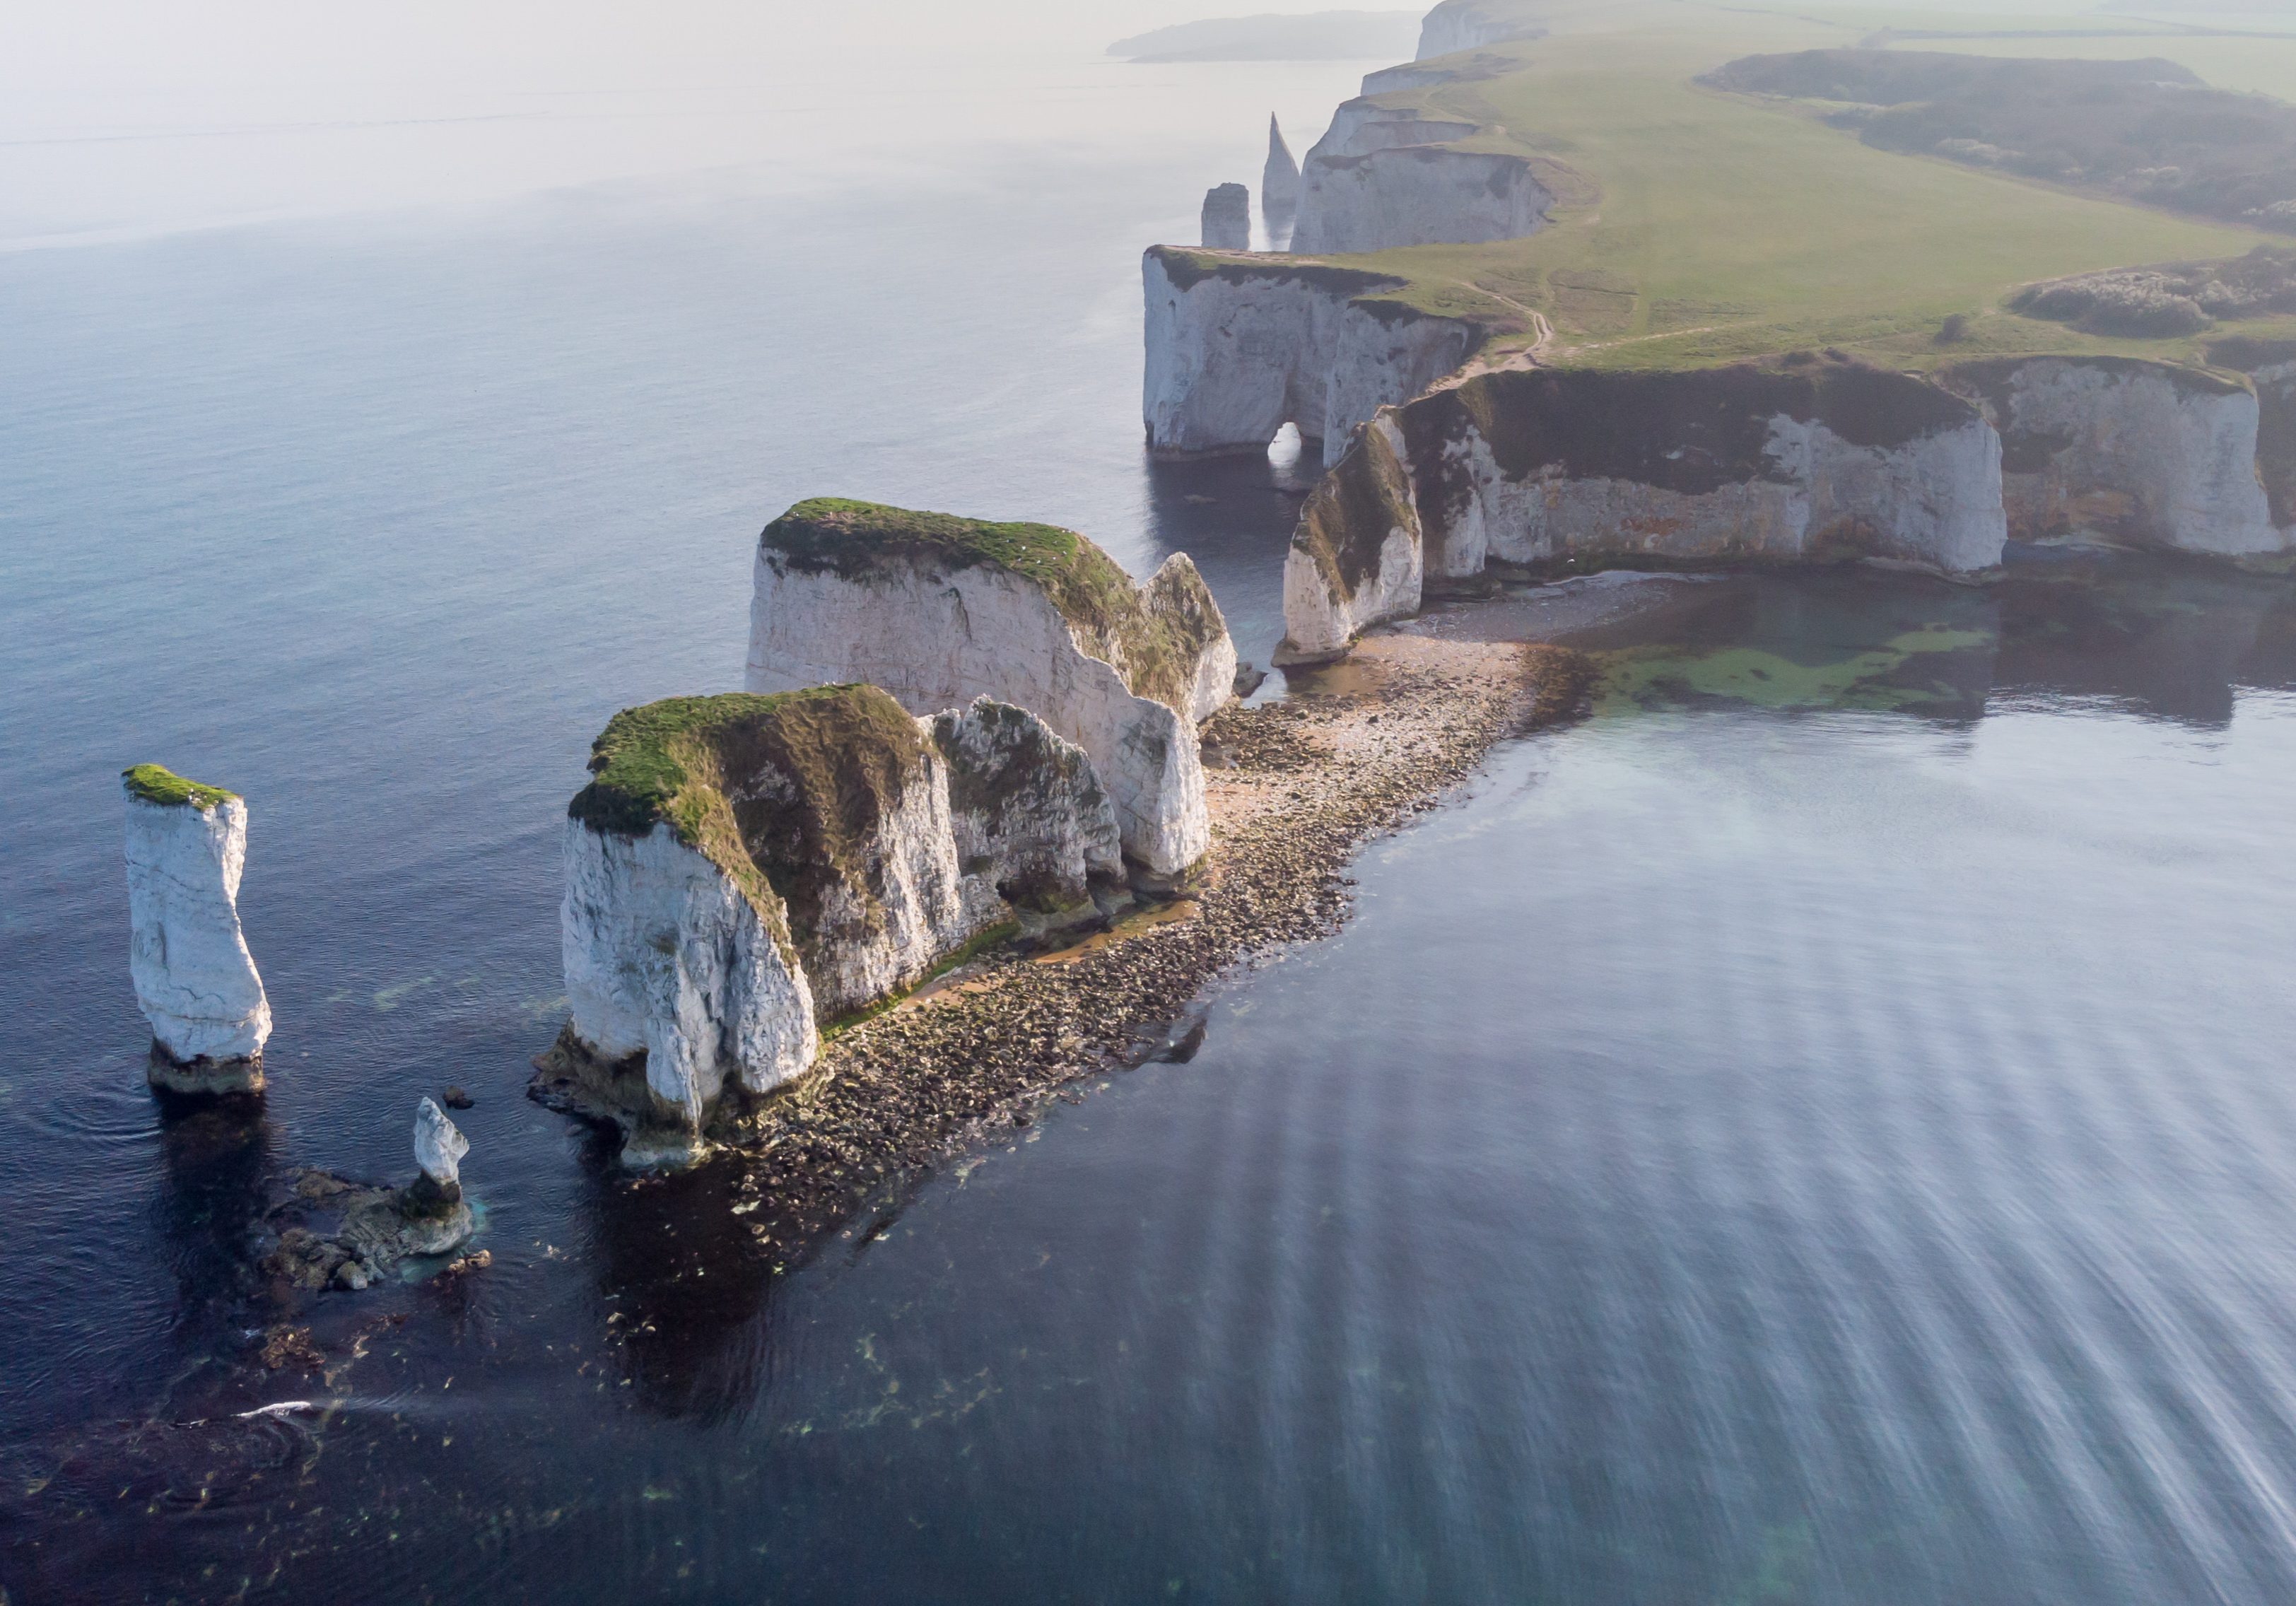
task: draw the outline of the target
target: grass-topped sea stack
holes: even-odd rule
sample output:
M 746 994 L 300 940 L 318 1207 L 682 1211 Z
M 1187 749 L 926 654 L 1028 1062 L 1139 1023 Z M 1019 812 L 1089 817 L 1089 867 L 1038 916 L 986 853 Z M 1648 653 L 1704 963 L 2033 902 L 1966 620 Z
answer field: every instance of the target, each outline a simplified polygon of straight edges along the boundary
M 801 502 L 763 531 L 757 562 L 747 685 L 755 693 L 857 680 L 881 686 L 913 713 L 926 714 L 988 696 L 1028 709 L 1088 755 L 1114 807 L 1126 856 L 1151 878 L 1176 878 L 1198 863 L 1210 845 L 1196 726 L 1232 696 L 1236 658 L 1219 609 L 1190 560 L 1176 553 L 1143 586 L 1084 537 L 1046 525 L 989 522 L 839 499 Z
M 730 1089 L 759 1095 L 797 1077 L 814 1062 L 823 1028 L 915 984 L 957 955 L 1003 934 L 1096 915 L 1095 888 L 1121 883 L 1115 816 L 1086 756 L 1023 710 L 987 701 L 919 720 L 875 686 L 838 685 L 773 695 L 736 694 L 668 700 L 618 714 L 594 746 L 594 782 L 572 800 L 567 831 L 562 941 L 571 1021 L 535 1087 L 545 1101 L 622 1124 L 632 1164 L 671 1162 L 690 1155 Z
M 137 997 L 155 1037 L 149 1074 L 153 1086 L 183 1094 L 250 1092 L 262 1087 L 261 1053 L 273 1025 L 265 991 L 242 933 L 235 900 L 244 869 L 248 811 L 238 795 L 187 780 L 154 763 L 125 771 L 127 864 L 131 913 L 131 968 Z

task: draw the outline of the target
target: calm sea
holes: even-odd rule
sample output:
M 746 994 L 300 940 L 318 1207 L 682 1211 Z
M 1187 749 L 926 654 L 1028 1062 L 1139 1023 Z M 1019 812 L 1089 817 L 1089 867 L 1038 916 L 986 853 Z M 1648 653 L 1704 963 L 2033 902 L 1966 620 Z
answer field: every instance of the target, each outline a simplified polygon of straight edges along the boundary
M 1255 460 L 1158 469 L 1139 452 L 1136 251 L 1189 235 L 1205 184 L 1254 176 L 1271 99 L 1303 144 L 1360 68 L 1128 70 L 1078 62 L 981 86 L 979 135 L 791 183 L 790 140 L 588 184 L 213 227 L 239 201 L 28 213 L 0 273 L 0 1580 L 8 1600 L 1461 1602 L 2138 1606 L 2296 1599 L 2296 873 L 2284 842 L 2296 774 L 2296 609 L 2288 583 L 2040 552 L 1988 592 L 1856 576 L 1720 582 L 1588 643 L 1615 655 L 1593 721 L 1501 750 L 1471 795 L 1369 854 L 1350 929 L 1218 994 L 1201 1054 L 1095 1084 L 1011 1144 L 961 1157 L 783 1274 L 753 1251 L 720 1174 L 632 1185 L 584 1132 L 522 1098 L 527 1061 L 557 1029 L 557 825 L 594 732 L 627 703 L 738 684 L 754 532 L 788 501 L 824 491 L 1081 527 L 1135 569 L 1193 552 L 1252 657 L 1270 646 L 1297 479 Z M 243 914 L 279 1020 L 264 1118 L 163 1120 L 140 1080 L 145 1034 L 127 985 L 117 769 L 147 758 L 244 791 L 254 815 Z M 461 1083 L 489 1271 L 326 1305 L 334 1372 L 251 1389 L 220 1366 L 266 1318 L 234 1277 L 272 1180 L 294 1163 L 399 1176 L 416 1096 Z M 239 1422 L 232 1413 L 291 1397 L 335 1401 L 326 1415 Z

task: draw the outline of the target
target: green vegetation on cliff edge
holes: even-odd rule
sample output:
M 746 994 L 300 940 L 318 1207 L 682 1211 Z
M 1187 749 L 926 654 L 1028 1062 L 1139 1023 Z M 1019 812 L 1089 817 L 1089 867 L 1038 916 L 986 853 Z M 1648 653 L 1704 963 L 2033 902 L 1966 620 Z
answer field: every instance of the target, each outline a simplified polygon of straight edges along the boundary
M 238 798 L 239 794 L 188 780 L 157 764 L 144 763 L 122 771 L 124 785 L 130 795 L 146 802 L 167 807 L 188 807 L 206 810 Z
M 1133 693 L 1185 709 L 1191 694 L 1200 650 L 1225 626 L 1208 589 L 1190 575 L 1147 592 L 1097 545 L 1073 531 L 1037 523 L 990 521 L 825 496 L 798 503 L 766 529 L 761 541 L 800 573 L 829 573 L 854 581 L 884 571 L 882 566 L 925 561 L 953 569 L 980 567 L 1008 569 L 1039 586 L 1070 626 L 1081 649 L 1116 666 Z

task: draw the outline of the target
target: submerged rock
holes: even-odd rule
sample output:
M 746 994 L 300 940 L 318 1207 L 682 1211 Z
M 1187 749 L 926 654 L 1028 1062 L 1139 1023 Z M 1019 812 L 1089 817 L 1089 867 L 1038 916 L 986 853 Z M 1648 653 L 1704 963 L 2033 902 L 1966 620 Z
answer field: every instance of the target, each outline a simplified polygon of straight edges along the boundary
M 987 701 L 920 721 L 876 686 L 839 685 L 791 692 L 677 699 L 618 714 L 594 749 L 594 781 L 570 806 L 562 939 L 571 1020 L 534 1088 L 545 1102 L 621 1124 L 630 1164 L 673 1163 L 693 1157 L 727 1091 L 760 1095 L 803 1073 L 817 1053 L 820 1027 L 914 986 L 954 955 L 996 930 L 1095 914 L 1095 884 L 1115 882 L 1122 867 L 1115 815 L 1086 756 L 1023 710 Z
M 178 1092 L 205 1094 L 258 1089 L 262 1085 L 261 1057 L 273 1024 L 264 988 L 242 935 L 235 901 L 244 869 L 248 811 L 238 795 L 184 779 L 154 764 L 126 770 L 126 856 L 131 916 L 131 971 L 140 1005 L 151 1025 L 155 1043 L 149 1074 L 153 1086 Z
M 1236 657 L 1218 605 L 1188 558 L 1176 553 L 1143 586 L 1082 536 L 1044 525 L 995 523 L 823 498 L 796 505 L 762 533 L 757 561 L 747 684 L 756 693 L 857 680 L 882 687 L 914 714 L 927 715 L 988 696 L 1028 710 L 1087 756 L 1114 811 L 1126 856 L 1152 877 L 1176 877 L 1194 866 L 1210 845 L 1194 727 L 1230 698 Z
M 1208 191 L 1201 211 L 1201 243 L 1205 249 L 1247 252 L 1250 248 L 1250 202 L 1249 188 L 1241 184 L 1226 182 Z

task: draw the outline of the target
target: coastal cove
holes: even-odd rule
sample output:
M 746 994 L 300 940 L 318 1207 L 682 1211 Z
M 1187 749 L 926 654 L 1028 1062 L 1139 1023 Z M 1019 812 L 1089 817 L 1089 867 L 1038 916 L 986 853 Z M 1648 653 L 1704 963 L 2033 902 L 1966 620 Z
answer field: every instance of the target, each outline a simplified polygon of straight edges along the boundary
M 0 1606 L 66 1601 L 1565 1601 L 1851 1606 L 2137 1606 L 2296 1597 L 2296 1121 L 2285 802 L 2296 783 L 2296 583 L 2246 381 L 2198 380 L 2132 418 L 2194 416 L 2236 498 L 2100 486 L 2092 464 L 2045 462 L 2059 376 L 1980 367 L 1966 396 L 1835 351 L 1710 371 L 1734 455 L 1681 468 L 1675 438 L 1553 441 L 1555 418 L 1627 418 L 1678 373 L 1499 371 L 1381 413 L 1320 482 L 1326 439 L 1178 459 L 1142 447 L 1140 243 L 1192 236 L 1206 184 L 1258 170 L 1269 97 L 1299 135 L 1369 63 L 1010 64 L 982 98 L 1114 107 L 1072 147 L 965 140 L 825 193 L 743 168 L 533 195 L 494 210 L 295 222 L 0 255 L 1 385 L 32 400 L 0 432 L 0 1013 L 17 1028 L 1 1058 Z M 726 950 L 780 966 L 773 1074 L 679 1052 L 612 986 L 664 945 L 604 891 L 641 844 L 734 912 Z M 152 1089 L 120 858 L 121 765 L 131 857 L 164 827 L 201 871 L 207 952 L 245 996 L 175 1035 L 241 1078 L 220 1101 Z M 1983 537 L 1920 553 L 1833 541 L 1812 502 L 1906 499 L 1870 469 L 1906 445 L 1980 466 Z M 851 868 L 866 816 L 902 820 L 927 919 L 896 942 Z M 1522 528 L 1652 530 L 1719 487 L 1710 554 L 1529 545 Z M 1262 684 L 1234 669 L 1298 645 L 1300 581 L 1330 571 L 1327 637 Z M 358 1216 L 439 1228 L 337 1282 Z M 1387 377 L 1466 355 L 1446 326 L 1376 357 Z M 1165 147 L 1118 138 L 1152 94 L 1193 113 Z M 291 1292 L 257 1260 L 285 1227 L 311 1275 Z M 1026 307 L 950 262 L 1029 263 Z M 1636 490 L 1573 512 L 1552 468 Z M 1392 332 L 1374 309 L 1339 334 L 1370 353 Z M 1792 486 L 1775 446 L 1795 429 L 1815 445 Z M 1300 391 L 1351 428 L 1363 397 Z

